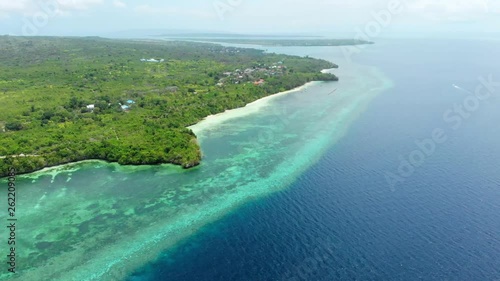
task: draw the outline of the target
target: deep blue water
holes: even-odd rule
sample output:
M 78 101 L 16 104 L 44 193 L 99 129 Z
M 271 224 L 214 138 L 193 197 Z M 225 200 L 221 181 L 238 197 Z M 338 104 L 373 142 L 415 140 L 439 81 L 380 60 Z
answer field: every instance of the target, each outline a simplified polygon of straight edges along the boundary
M 442 115 L 456 104 L 462 104 L 469 94 L 453 87 L 452 83 L 472 91 L 479 83 L 478 77 L 492 75 L 493 80 L 500 81 L 499 42 L 391 40 L 382 40 L 353 58 L 356 62 L 379 67 L 395 84 L 394 88 L 377 97 L 344 137 L 288 189 L 246 205 L 219 221 L 208 226 L 176 248 L 164 253 L 159 259 L 136 272 L 129 280 L 376 280 L 500 280 L 500 129 L 500 88 L 489 99 L 482 101 L 457 130 L 452 129 L 453 123 L 445 122 Z M 401 156 L 406 158 L 417 149 L 415 142 L 432 137 L 432 131 L 441 128 L 447 137 L 411 176 L 391 188 L 384 177 L 386 172 L 397 174 Z M 329 48 L 315 48 L 310 55 L 333 59 L 341 54 Z

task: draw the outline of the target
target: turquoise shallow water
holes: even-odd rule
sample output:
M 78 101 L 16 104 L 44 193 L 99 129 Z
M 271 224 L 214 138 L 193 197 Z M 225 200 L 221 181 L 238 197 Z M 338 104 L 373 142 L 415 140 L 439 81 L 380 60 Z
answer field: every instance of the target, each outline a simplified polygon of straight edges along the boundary
M 495 120 L 499 119 L 500 72 L 497 54 L 500 45 L 494 41 L 442 40 L 377 40 L 377 44 L 352 57 L 355 61 L 378 66 L 395 84 L 376 97 L 346 130 L 344 136 L 323 152 L 317 161 L 298 176 L 289 187 L 251 201 L 162 253 L 159 258 L 136 271 L 127 280 L 136 281 L 189 280 L 206 281 L 275 280 L 316 280 L 321 281 L 344 280 L 437 280 L 500 280 L 500 175 L 497 170 L 500 159 L 500 128 Z M 448 137 L 403 181 L 391 187 L 384 177 L 387 172 L 397 173 L 402 158 L 408 158 L 418 147 L 415 143 L 431 137 L 437 127 Z M 443 118 L 444 113 L 471 100 L 471 92 L 481 83 L 479 77 L 490 77 L 497 84 L 490 98 L 481 101 L 476 109 L 466 112 L 459 127 L 454 128 L 458 115 L 454 113 L 452 122 Z M 336 50 L 331 48 L 289 48 L 286 52 L 329 58 L 336 58 Z M 342 66 L 342 60 L 334 59 Z
M 18 256 L 19 272 L 12 280 L 121 280 L 145 264 L 157 258 L 159 254 L 194 234 L 202 227 L 221 218 L 246 203 L 287 188 L 329 148 L 344 135 L 349 127 L 359 116 L 373 98 L 393 85 L 378 69 L 350 63 L 335 71 L 341 78 L 340 82 L 312 83 L 300 90 L 270 98 L 208 120 L 194 127 L 205 155 L 202 166 L 186 171 L 168 165 L 153 167 L 125 167 L 97 162 L 89 162 L 18 177 L 18 220 Z M 4 273 L 0 279 L 9 279 Z

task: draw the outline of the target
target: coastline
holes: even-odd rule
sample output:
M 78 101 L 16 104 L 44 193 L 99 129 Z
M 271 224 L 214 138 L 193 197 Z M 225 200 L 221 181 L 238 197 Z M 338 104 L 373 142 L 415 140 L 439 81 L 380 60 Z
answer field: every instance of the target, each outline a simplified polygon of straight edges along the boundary
M 270 95 L 259 99 L 249 103 L 242 107 L 237 108 L 228 110 L 217 114 L 210 115 L 206 117 L 202 120 L 194 125 L 187 127 L 190 129 L 198 136 L 199 133 L 218 124 L 225 122 L 232 119 L 242 117 L 258 112 L 267 106 L 269 102 L 281 96 L 300 91 L 306 89 L 311 86 L 321 82 L 322 81 L 312 81 L 303 85 L 290 90 L 285 91 Z M 330 69 L 326 69 L 321 72 L 332 70 Z
M 242 107 L 231 109 L 220 113 L 207 116 L 197 123 L 187 128 L 192 130 L 195 134 L 199 143 L 200 143 L 199 134 L 204 131 L 226 121 L 236 118 L 243 117 L 258 112 L 268 105 L 269 102 L 278 97 L 306 89 L 311 86 L 321 82 L 322 81 L 312 81 L 290 90 L 285 91 L 272 94 L 249 103 Z M 19 173 L 18 176 L 35 179 L 41 176 L 48 175 L 52 175 L 53 177 L 62 172 L 71 172 L 72 166 L 90 163 L 98 163 L 104 165 L 117 165 L 121 167 L 131 167 L 136 168 L 141 167 L 148 168 L 154 166 L 161 166 L 165 165 L 172 166 L 180 166 L 173 163 L 164 163 L 157 165 L 152 165 L 148 164 L 142 165 L 121 165 L 116 162 L 111 162 L 101 159 L 87 159 L 83 160 L 44 167 L 44 168 L 27 173 Z M 320 72 L 324 73 L 335 69 L 325 69 Z M 195 168 L 195 166 L 187 169 Z M 5 177 L 0 178 L 0 179 L 4 179 Z
M 59 225 L 58 220 L 53 220 L 41 229 L 33 230 L 33 237 L 45 233 L 49 236 L 40 241 L 50 241 L 62 249 L 70 238 L 84 241 L 85 245 L 62 255 L 51 255 L 50 262 L 57 266 L 48 271 L 44 267 L 38 266 L 22 274 L 18 280 L 26 280 L 35 278 L 58 279 L 99 280 L 105 278 L 123 278 L 154 260 L 160 253 L 177 245 L 210 223 L 218 220 L 245 203 L 286 188 L 306 169 L 316 162 L 325 150 L 342 137 L 350 124 L 372 98 L 384 88 L 377 75 L 370 75 L 371 79 L 359 74 L 372 74 L 348 68 L 343 85 L 312 82 L 292 90 L 273 94 L 233 110 L 211 116 L 208 122 L 198 127 L 204 140 L 205 130 L 210 130 L 223 123 L 231 130 L 223 132 L 230 135 L 235 128 L 247 121 L 233 119 L 254 113 L 246 118 L 260 119 L 261 123 L 249 122 L 250 127 L 256 125 L 257 131 L 267 125 L 266 116 L 273 107 L 280 106 L 281 100 L 273 100 L 278 97 L 304 89 L 314 84 L 315 98 L 297 92 L 300 101 L 294 101 L 300 108 L 305 102 L 312 101 L 304 116 L 294 114 L 288 117 L 297 131 L 309 140 L 298 145 L 293 147 L 294 153 L 290 155 L 287 150 L 280 151 L 281 143 L 289 138 L 287 128 L 280 128 L 268 142 L 259 144 L 244 136 L 236 140 L 228 140 L 235 153 L 238 146 L 246 146 L 233 141 L 242 141 L 255 146 L 238 154 L 217 155 L 217 159 L 206 159 L 206 165 L 197 172 L 184 176 L 173 170 L 163 168 L 161 177 L 147 165 L 144 172 L 130 177 L 114 171 L 99 170 L 92 185 L 81 191 L 73 187 L 86 183 L 85 171 L 69 172 L 66 176 L 73 182 L 66 187 L 64 178 L 57 180 L 49 194 L 45 188 L 34 189 L 30 200 L 26 204 L 35 205 L 42 198 L 48 202 L 30 215 L 39 220 L 49 216 L 64 220 L 68 219 L 57 212 L 62 206 L 69 206 L 80 213 L 81 218 L 71 221 L 76 226 L 85 223 L 94 222 L 98 224 L 90 228 L 87 238 L 68 232 L 68 238 L 51 237 Z M 106 239 L 118 230 L 128 234 L 106 245 L 94 242 Z M 261 174 L 261 163 L 254 160 L 262 158 L 265 163 L 266 157 L 274 163 L 268 174 Z M 100 228 L 102 217 L 114 217 L 106 222 L 107 233 Z M 327 94 L 334 88 L 340 88 L 336 95 Z M 221 147 L 206 142 L 207 147 Z M 87 251 L 92 251 L 92 259 L 87 256 Z M 135 222 L 134 226 L 127 226 L 127 222 Z M 141 170 L 143 166 L 131 166 L 131 170 L 137 167 Z M 143 190 L 137 191 L 139 184 L 143 186 Z M 109 165 L 102 161 L 96 161 L 100 164 Z M 53 173 L 60 170 L 47 169 Z M 89 208 L 98 203 L 95 209 Z M 136 231 L 138 224 L 141 231 Z M 248 128 L 244 126 L 236 130 Z

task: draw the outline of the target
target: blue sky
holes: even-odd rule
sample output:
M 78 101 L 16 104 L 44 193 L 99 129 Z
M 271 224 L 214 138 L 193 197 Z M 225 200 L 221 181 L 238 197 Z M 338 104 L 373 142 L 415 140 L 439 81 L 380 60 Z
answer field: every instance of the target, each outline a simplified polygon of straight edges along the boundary
M 0 34 L 25 35 L 105 35 L 113 32 L 137 29 L 153 29 L 196 30 L 220 32 L 251 33 L 263 34 L 268 33 L 308 33 L 334 35 L 355 34 L 361 32 L 371 32 L 381 36 L 423 34 L 445 34 L 459 37 L 468 34 L 500 31 L 500 0 L 312 0 L 193 0 L 171 1 L 148 0 L 144 1 L 128 0 L 0 0 Z

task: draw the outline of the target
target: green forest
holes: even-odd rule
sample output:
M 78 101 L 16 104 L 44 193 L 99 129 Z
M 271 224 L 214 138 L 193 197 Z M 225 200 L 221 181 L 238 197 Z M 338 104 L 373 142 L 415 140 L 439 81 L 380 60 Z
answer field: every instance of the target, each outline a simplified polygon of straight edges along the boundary
M 320 73 L 321 69 L 336 68 L 335 64 L 317 59 L 266 53 L 259 50 L 226 47 L 218 45 L 187 42 L 143 40 L 114 40 L 95 37 L 79 38 L 51 37 L 22 37 L 0 36 L 0 176 L 5 176 L 9 167 L 15 167 L 19 174 L 32 172 L 43 168 L 77 161 L 93 159 L 119 163 L 125 165 L 150 165 L 170 163 L 190 168 L 198 165 L 203 157 L 195 135 L 188 127 L 200 121 L 206 116 L 242 106 L 265 96 L 297 87 L 311 81 L 337 81 L 337 77 L 331 74 Z

